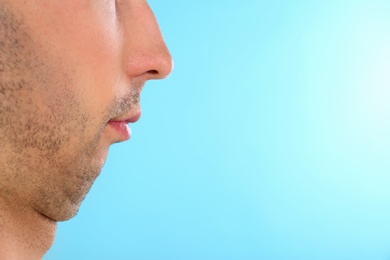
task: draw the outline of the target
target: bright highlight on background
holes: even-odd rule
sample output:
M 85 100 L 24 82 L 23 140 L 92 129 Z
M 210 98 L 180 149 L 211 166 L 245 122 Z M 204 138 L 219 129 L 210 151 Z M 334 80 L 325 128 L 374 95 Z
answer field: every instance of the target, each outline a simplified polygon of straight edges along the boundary
M 115 145 L 112 149 L 107 164 L 76 218 L 60 225 L 55 245 L 44 259 L 138 259 L 162 260 L 183 259 L 187 260 L 224 259 L 390 259 L 390 2 L 377 0 L 291 1 L 278 0 L 274 1 L 169 1 L 151 0 L 150 4 L 155 11 L 175 61 L 175 70 L 169 80 L 147 84 L 142 96 L 143 118 L 133 128 L 134 135 L 130 143 Z

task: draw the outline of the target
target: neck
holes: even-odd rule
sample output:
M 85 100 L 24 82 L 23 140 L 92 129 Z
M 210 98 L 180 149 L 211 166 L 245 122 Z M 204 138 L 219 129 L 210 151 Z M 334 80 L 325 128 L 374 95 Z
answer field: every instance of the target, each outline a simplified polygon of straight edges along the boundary
M 13 259 L 29 259 L 33 260 L 38 259 L 42 259 L 44 255 L 51 247 L 54 241 L 56 231 L 57 223 L 36 211 L 33 208 L 18 204 L 1 196 L 0 193 L 0 260 Z

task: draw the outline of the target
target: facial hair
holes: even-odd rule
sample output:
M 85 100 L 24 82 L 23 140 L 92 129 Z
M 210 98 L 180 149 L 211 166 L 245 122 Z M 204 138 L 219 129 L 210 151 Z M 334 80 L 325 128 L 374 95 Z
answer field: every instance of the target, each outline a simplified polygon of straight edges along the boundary
M 46 53 L 44 48 L 35 42 L 30 36 L 28 27 L 21 17 L 16 16 L 5 4 L 0 3 L 0 138 L 1 142 L 0 163 L 4 167 L 0 173 L 0 195 L 6 196 L 30 206 L 49 218 L 57 221 L 66 220 L 76 215 L 81 204 L 104 165 L 107 151 L 101 147 L 102 136 L 108 121 L 115 116 L 128 114 L 139 102 L 141 85 L 134 87 L 125 96 L 115 98 L 98 118 L 93 117 L 85 105 L 88 101 L 80 98 L 80 93 L 71 90 L 70 86 L 77 84 L 73 76 L 76 69 L 68 66 L 59 58 L 50 53 Z

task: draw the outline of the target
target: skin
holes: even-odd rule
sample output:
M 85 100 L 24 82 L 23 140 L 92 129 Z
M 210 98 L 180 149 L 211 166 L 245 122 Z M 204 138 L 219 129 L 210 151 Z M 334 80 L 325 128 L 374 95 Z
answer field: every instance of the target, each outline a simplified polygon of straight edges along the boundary
M 110 145 L 123 139 L 112 126 L 109 122 L 140 117 L 140 95 L 146 81 L 168 77 L 172 69 L 172 60 L 152 11 L 145 0 L 0 0 L 0 166 L 0 259 L 41 259 L 54 242 L 57 221 L 68 220 L 76 215 L 82 202 L 104 165 Z

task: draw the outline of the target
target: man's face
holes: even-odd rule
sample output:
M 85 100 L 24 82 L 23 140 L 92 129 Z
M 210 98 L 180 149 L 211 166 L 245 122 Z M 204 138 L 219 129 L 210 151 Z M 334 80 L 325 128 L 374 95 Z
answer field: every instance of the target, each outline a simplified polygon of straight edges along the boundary
M 54 220 L 65 220 L 74 216 L 105 162 L 110 144 L 128 139 L 124 121 L 136 121 L 140 115 L 140 94 L 146 80 L 164 78 L 169 74 L 172 68 L 172 60 L 164 42 L 153 14 L 145 0 L 0 0 L 0 137 L 2 144 L 0 156 L 0 164 L 5 166 L 5 173 L 0 176 L 0 192 L 21 203 L 30 204 L 36 210 Z

